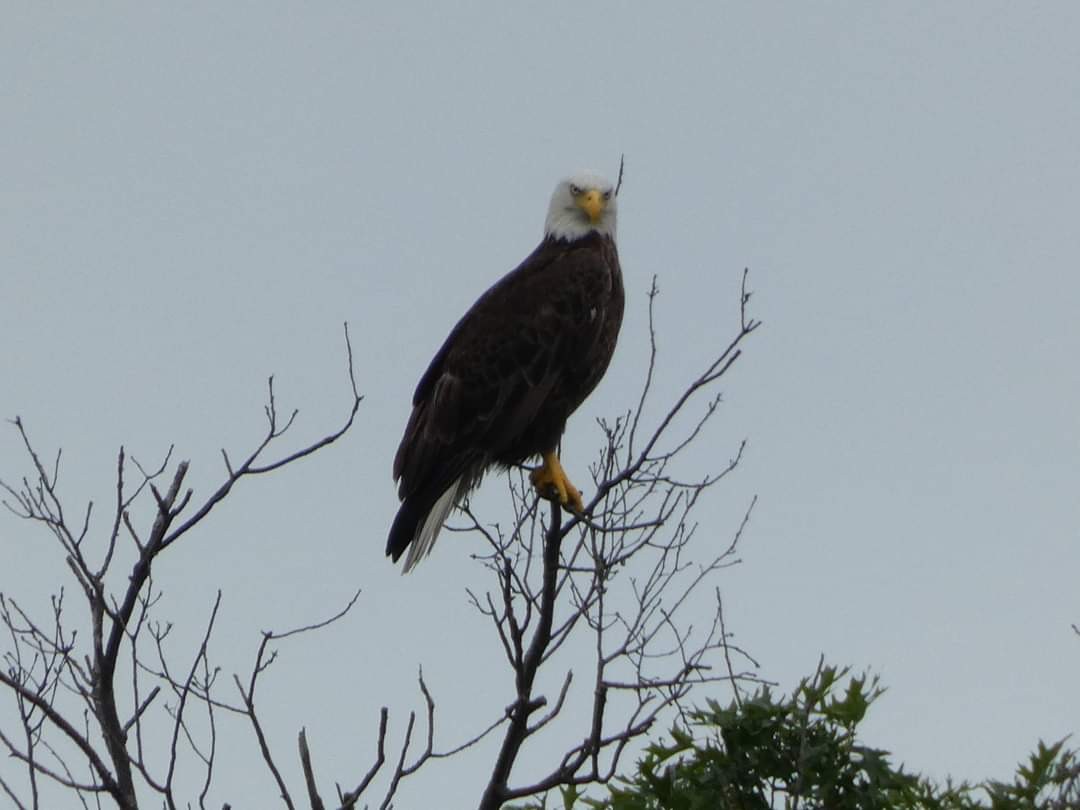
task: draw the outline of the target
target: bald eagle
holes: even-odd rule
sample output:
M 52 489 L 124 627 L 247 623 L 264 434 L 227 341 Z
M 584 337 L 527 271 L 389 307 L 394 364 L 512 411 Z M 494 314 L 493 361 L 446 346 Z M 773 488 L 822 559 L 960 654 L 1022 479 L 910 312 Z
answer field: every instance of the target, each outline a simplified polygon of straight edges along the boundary
M 529 477 L 539 493 L 579 513 L 583 511 L 582 496 L 565 475 L 556 451 L 569 415 L 582 403 L 604 375 L 613 354 L 623 315 L 624 293 L 615 241 L 617 205 L 613 184 L 594 174 L 582 171 L 558 183 L 551 197 L 542 242 L 521 264 L 484 293 L 454 327 L 421 378 L 413 396 L 411 414 L 392 466 L 401 504 L 389 533 L 386 552 L 395 562 L 408 549 L 403 571 L 408 571 L 430 551 L 450 511 L 477 485 L 486 469 L 519 465 L 538 455 L 543 462 Z

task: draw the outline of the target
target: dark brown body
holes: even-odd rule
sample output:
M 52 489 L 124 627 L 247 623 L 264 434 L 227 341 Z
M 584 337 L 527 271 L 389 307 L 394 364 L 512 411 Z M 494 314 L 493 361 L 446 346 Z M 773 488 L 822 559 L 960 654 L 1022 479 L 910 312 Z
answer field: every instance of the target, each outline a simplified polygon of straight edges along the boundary
M 388 538 L 387 553 L 396 560 L 414 539 L 428 512 L 445 491 L 462 480 L 466 492 L 489 466 L 513 466 L 556 447 L 570 414 L 581 404 L 603 376 L 612 356 L 623 317 L 624 293 L 616 248 L 612 239 L 594 232 L 573 242 L 545 239 L 529 257 L 482 295 L 451 332 L 419 382 L 413 398 L 413 409 L 393 465 L 402 503 Z

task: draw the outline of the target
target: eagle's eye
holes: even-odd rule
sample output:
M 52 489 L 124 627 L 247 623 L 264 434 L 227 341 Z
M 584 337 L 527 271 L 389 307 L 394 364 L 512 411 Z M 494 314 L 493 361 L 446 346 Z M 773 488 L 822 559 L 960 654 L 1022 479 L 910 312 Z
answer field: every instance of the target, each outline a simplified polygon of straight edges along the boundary
M 579 196 L 582 192 L 581 188 L 575 184 L 571 183 L 569 187 L 570 192 L 574 197 Z
M 612 195 L 612 194 L 611 190 L 606 190 L 602 195 L 603 200 L 605 201 L 609 201 Z

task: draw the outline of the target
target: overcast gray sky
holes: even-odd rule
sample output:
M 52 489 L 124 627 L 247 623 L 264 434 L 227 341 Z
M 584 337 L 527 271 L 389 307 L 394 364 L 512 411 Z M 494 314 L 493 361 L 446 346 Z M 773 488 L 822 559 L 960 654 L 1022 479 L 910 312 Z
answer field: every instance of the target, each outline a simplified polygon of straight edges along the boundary
M 294 732 L 307 724 L 330 785 L 368 758 L 379 704 L 402 714 L 417 703 L 412 680 L 419 663 L 444 708 L 446 743 L 511 696 L 493 635 L 465 603 L 465 586 L 484 586 L 475 537 L 447 535 L 417 572 L 402 579 L 382 554 L 396 504 L 389 469 L 417 378 L 450 327 L 474 298 L 536 245 L 553 183 L 581 166 L 612 174 L 626 153 L 619 231 L 629 310 L 610 375 L 570 424 L 565 461 L 581 471 L 602 441 L 592 420 L 627 409 L 647 362 L 646 289 L 659 276 L 660 384 L 674 393 L 736 328 L 740 272 L 749 266 L 753 314 L 765 322 L 725 387 L 725 405 L 705 447 L 721 463 L 742 436 L 750 440 L 743 467 L 699 512 L 704 530 L 727 538 L 754 492 L 761 496 L 737 567 L 722 579 L 729 629 L 784 688 L 826 656 L 880 673 L 890 689 L 867 724 L 867 736 L 914 769 L 966 778 L 1005 777 L 1039 737 L 1055 740 L 1080 728 L 1080 643 L 1069 627 L 1079 620 L 1080 354 L 1080 6 L 986 3 L 659 4 L 639 9 L 608 3 L 493 4 L 255 3 L 159 5 L 8 4 L 0 43 L 0 413 L 22 416 L 43 448 L 64 447 L 63 490 L 73 501 L 110 502 L 118 445 L 150 464 L 174 443 L 201 494 L 221 477 L 220 446 L 238 453 L 261 435 L 265 376 L 275 373 L 280 402 L 300 408 L 294 440 L 310 440 L 339 424 L 349 404 L 340 324 L 350 321 L 363 402 L 359 424 L 344 443 L 270 479 L 240 487 L 208 524 L 175 548 L 158 571 L 162 614 L 176 619 L 178 654 L 188 655 L 219 587 L 225 594 L 214 650 L 227 673 L 247 667 L 262 630 L 322 619 L 363 587 L 356 614 L 327 634 L 289 647 L 261 689 L 291 776 Z M 45 537 L 4 513 L 0 518 L 0 589 L 39 609 L 68 571 Z M 471 806 L 489 769 L 490 750 L 407 783 L 400 807 Z M 256 807 L 274 800 L 246 729 L 235 727 L 236 765 L 219 772 L 215 800 Z M 13 429 L 0 430 L 0 475 L 15 479 L 26 470 Z

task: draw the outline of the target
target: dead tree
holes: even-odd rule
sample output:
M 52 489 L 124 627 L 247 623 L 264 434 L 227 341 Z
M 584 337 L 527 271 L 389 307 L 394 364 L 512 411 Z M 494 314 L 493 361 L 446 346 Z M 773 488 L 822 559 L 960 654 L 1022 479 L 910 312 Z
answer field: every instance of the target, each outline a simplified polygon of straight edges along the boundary
M 735 671 L 733 656 L 757 666 L 746 652 L 729 642 L 715 574 L 737 562 L 736 551 L 755 502 L 751 501 L 732 535 L 720 547 L 701 536 L 692 514 L 701 497 L 737 467 L 746 443 L 738 444 L 724 467 L 696 480 L 683 480 L 678 471 L 682 453 L 698 439 L 720 405 L 719 382 L 741 355 L 743 341 L 760 325 L 746 312 L 749 299 L 744 272 L 737 333 L 667 407 L 652 429 L 645 429 L 646 407 L 655 395 L 652 376 L 658 362 L 654 320 L 655 280 L 649 294 L 650 358 L 638 405 L 611 422 L 600 421 L 605 443 L 591 471 L 595 492 L 582 516 L 565 516 L 557 504 L 550 505 L 546 519 L 523 474 L 511 475 L 509 488 L 516 516 L 508 530 L 486 525 L 471 511 L 469 529 L 485 534 L 491 551 L 480 558 L 494 576 L 498 589 L 470 596 L 475 608 L 493 623 L 513 678 L 513 697 L 506 711 L 501 747 L 479 803 L 480 810 L 498 810 L 505 802 L 611 780 L 627 747 L 650 730 L 656 720 L 684 699 L 695 684 L 753 679 L 752 671 Z M 561 721 L 577 731 L 579 741 L 540 776 L 515 782 L 511 778 L 519 753 L 530 737 Z M 588 712 L 560 718 L 576 676 L 587 678 Z M 696 593 L 713 588 L 712 610 L 701 627 L 685 612 Z M 591 654 L 563 664 L 557 653 L 579 634 L 591 637 Z M 541 668 L 562 673 L 560 691 L 551 697 L 537 693 L 536 680 Z
M 752 678 L 752 659 L 729 642 L 715 577 L 733 563 L 753 501 L 724 543 L 705 542 L 692 514 L 702 497 L 737 466 L 744 448 L 738 444 L 722 469 L 695 480 L 679 477 L 685 451 L 701 437 L 720 404 L 719 385 L 758 323 L 749 317 L 744 273 L 736 335 L 703 362 L 703 370 L 650 421 L 658 359 L 653 322 L 656 282 L 649 294 L 651 350 L 642 390 L 635 407 L 611 421 L 600 421 L 603 443 L 592 471 L 594 494 L 582 516 L 569 516 L 535 497 L 521 469 L 507 475 L 512 521 L 489 523 L 469 508 L 457 530 L 478 533 L 487 551 L 475 555 L 492 585 L 468 592 L 468 599 L 491 624 L 512 684 L 508 701 L 468 738 L 443 747 L 436 744 L 436 702 L 421 673 L 418 683 L 424 709 L 409 715 L 392 751 L 389 708 L 380 711 L 371 766 L 338 784 L 331 800 L 324 796 L 312 744 L 302 729 L 296 741 L 304 785 L 289 785 L 256 698 L 260 681 L 282 647 L 298 635 L 316 632 L 346 615 L 360 594 L 327 620 L 281 632 L 264 632 L 249 672 L 224 679 L 207 654 L 221 599 L 212 605 L 199 647 L 185 666 L 170 660 L 164 644 L 170 626 L 155 619 L 154 568 L 163 564 L 162 554 L 196 525 L 244 478 L 271 473 L 334 442 L 350 429 L 360 404 L 346 331 L 352 403 L 344 425 L 312 445 L 268 459 L 297 415 L 281 420 L 270 381 L 265 438 L 240 464 L 223 453 L 225 476 L 220 486 L 198 506 L 184 484 L 188 462 L 145 469 L 121 450 L 118 457 L 115 504 L 104 540 L 91 530 L 92 505 L 71 519 L 58 489 L 60 455 L 47 465 L 16 418 L 32 472 L 17 485 L 2 484 L 9 510 L 45 528 L 62 548 L 89 619 L 89 641 L 74 632 L 64 589 L 53 595 L 45 619 L 0 593 L 0 624 L 9 636 L 0 683 L 14 700 L 18 724 L 0 728 L 0 746 L 23 766 L 24 782 L 16 786 L 0 776 L 0 791 L 20 809 L 42 807 L 42 783 L 70 792 L 86 808 L 111 803 L 124 810 L 142 807 L 208 807 L 223 717 L 245 724 L 284 807 L 349 810 L 361 806 L 391 807 L 401 783 L 429 764 L 486 741 L 492 745 L 492 767 L 477 805 L 485 810 L 548 791 L 610 780 L 627 748 L 684 699 L 695 684 Z M 521 777 L 521 754 L 535 734 L 560 726 L 579 740 L 537 776 Z M 152 524 L 141 528 L 132 517 L 136 500 L 152 498 Z M 576 695 L 575 683 L 583 683 L 588 712 L 563 712 Z M 559 672 L 556 694 L 541 693 L 539 674 Z M 700 595 L 710 596 L 704 623 L 685 612 L 700 609 Z
M 352 426 L 363 397 L 358 393 L 346 327 L 351 403 L 343 425 L 312 444 L 271 458 L 298 414 L 294 411 L 283 419 L 275 399 L 273 377 L 269 379 L 265 435 L 253 450 L 238 462 L 222 450 L 225 474 L 219 486 L 201 503 L 193 503 L 193 490 L 183 487 L 190 462 L 172 463 L 172 448 L 158 466 L 149 470 L 120 448 L 116 469 L 115 500 L 104 538 L 93 528 L 93 502 L 72 518 L 60 491 L 61 453 L 48 464 L 19 418 L 13 419 L 32 469 L 18 484 L 2 483 L 5 506 L 16 515 L 43 528 L 63 550 L 67 567 L 81 593 L 90 639 L 80 638 L 65 588 L 52 595 L 50 613 L 44 620 L 0 592 L 0 622 L 9 637 L 0 682 L 14 698 L 21 727 L 14 732 L 0 727 L 0 742 L 10 757 L 25 764 L 26 790 L 22 792 L 0 778 L 0 789 L 18 808 L 41 808 L 41 783 L 46 780 L 69 790 L 85 807 L 98 806 L 105 795 L 123 810 L 137 810 L 140 794 L 148 791 L 161 797 L 153 804 L 178 807 L 176 772 L 178 746 L 189 745 L 206 767 L 198 803 L 204 802 L 212 774 L 216 739 L 213 702 L 200 701 L 209 714 L 210 737 L 203 743 L 192 740 L 187 725 L 193 704 L 210 691 L 216 678 L 205 651 L 219 608 L 214 604 L 200 649 L 186 672 L 174 672 L 160 653 L 168 627 L 153 620 L 151 611 L 157 598 L 151 579 L 165 552 L 203 522 L 242 480 L 270 474 L 339 440 Z M 168 761 L 154 764 L 144 749 L 146 714 L 164 701 L 162 690 L 170 690 Z M 152 496 L 154 516 L 149 526 L 138 526 L 135 506 Z M 122 668 L 131 682 L 119 679 Z

